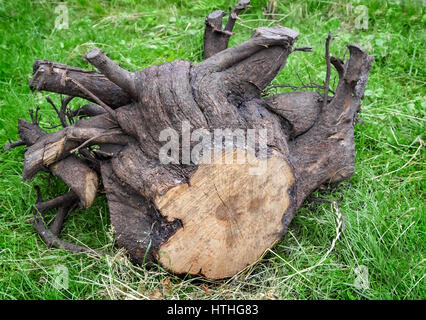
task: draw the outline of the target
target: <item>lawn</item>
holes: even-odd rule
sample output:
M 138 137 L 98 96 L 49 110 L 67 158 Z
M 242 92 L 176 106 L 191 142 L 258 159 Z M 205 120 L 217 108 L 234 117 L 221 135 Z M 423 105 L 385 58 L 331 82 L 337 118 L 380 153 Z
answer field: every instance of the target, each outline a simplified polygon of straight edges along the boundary
M 426 117 L 425 16 L 422 1 L 278 1 L 267 8 L 267 1 L 253 0 L 252 7 L 241 15 L 242 20 L 237 22 L 230 46 L 246 40 L 256 27 L 279 24 L 300 31 L 297 46 L 315 46 L 312 53 L 296 52 L 289 57 L 286 67 L 273 82 L 297 85 L 309 82 L 323 83 L 326 71 L 324 56 L 325 39 L 329 30 L 338 35 L 331 43 L 331 54 L 343 58 L 347 43 L 359 43 L 375 58 L 371 72 L 360 116 L 364 121 L 355 127 L 356 174 L 333 190 L 318 190 L 314 196 L 334 200 L 343 199 L 337 210 L 326 203 L 307 201 L 291 224 L 288 233 L 255 264 L 234 278 L 209 282 L 199 277 L 179 277 L 169 274 L 159 267 L 148 268 L 131 264 L 123 251 L 117 248 L 113 238 L 105 196 L 99 196 L 90 210 L 75 210 L 66 223 L 62 235 L 63 239 L 112 253 L 102 258 L 47 248 L 31 225 L 35 197 L 34 184 L 40 185 L 47 200 L 66 192 L 65 184 L 40 173 L 33 181 L 22 183 L 23 147 L 0 152 L 0 298 L 7 299 L 257 299 L 426 299 L 425 266 L 425 123 Z M 55 112 L 45 100 L 46 92 L 31 92 L 28 87 L 34 59 L 47 59 L 71 65 L 92 69 L 81 57 L 95 46 L 101 48 L 124 67 L 132 71 L 180 58 L 197 62 L 202 60 L 202 42 L 205 15 L 216 9 L 229 10 L 235 1 L 223 0 L 138 1 L 134 0 L 76 0 L 63 2 L 40 0 L 0 0 L 0 145 L 8 144 L 8 139 L 17 140 L 17 117 L 29 119 L 28 110 L 40 106 L 42 128 L 58 124 Z M 61 4 L 66 6 L 68 14 L 68 29 L 61 15 Z M 67 276 L 60 286 L 56 281 L 61 274 Z M 54 101 L 59 102 L 59 95 L 48 94 Z M 72 103 L 75 107 L 84 100 L 75 99 Z M 336 77 L 337 73 L 333 70 L 331 85 Z M 345 228 L 337 228 L 343 221 Z

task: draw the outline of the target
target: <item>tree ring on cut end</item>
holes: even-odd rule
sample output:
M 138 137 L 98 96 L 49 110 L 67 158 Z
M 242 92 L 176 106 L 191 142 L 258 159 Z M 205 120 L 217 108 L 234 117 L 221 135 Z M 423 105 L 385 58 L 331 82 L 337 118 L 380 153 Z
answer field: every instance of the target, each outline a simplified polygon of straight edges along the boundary
M 155 197 L 155 205 L 169 222 L 180 218 L 183 228 L 179 229 L 164 243 L 160 247 L 156 256 L 162 266 L 175 273 L 201 274 L 209 279 L 217 279 L 232 276 L 254 262 L 282 236 L 283 230 L 282 218 L 291 201 L 288 191 L 294 182 L 294 175 L 288 163 L 281 155 L 275 154 L 265 159 L 260 159 L 250 152 L 244 151 L 247 160 L 242 164 L 235 162 L 227 164 L 223 161 L 208 164 L 202 162 L 190 179 L 189 184 L 185 183 L 172 188 L 164 195 Z M 242 150 L 233 151 L 233 158 L 236 159 L 237 152 Z M 222 161 L 226 155 L 222 152 Z

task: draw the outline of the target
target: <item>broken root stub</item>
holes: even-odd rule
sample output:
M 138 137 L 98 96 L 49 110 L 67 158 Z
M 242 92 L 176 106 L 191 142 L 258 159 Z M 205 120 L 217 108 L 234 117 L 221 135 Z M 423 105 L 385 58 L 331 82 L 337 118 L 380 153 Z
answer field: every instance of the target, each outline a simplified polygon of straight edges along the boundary
M 207 19 L 205 34 L 206 61 L 195 64 L 181 59 L 133 72 L 122 69 L 97 48 L 86 55 L 85 59 L 99 69 L 98 73 L 47 61 L 36 61 L 30 87 L 85 98 L 98 105 L 89 104 L 73 112 L 67 111 L 67 117 L 86 116 L 54 133 L 46 133 L 36 124 L 19 119 L 19 142 L 9 144 L 8 148 L 26 144 L 24 179 L 29 180 L 40 171 L 47 171 L 64 180 L 71 189 L 64 203 L 39 201 L 36 207 L 36 228 L 49 245 L 80 252 L 86 250 L 63 242 L 59 238 L 60 228 L 68 212 L 78 205 L 84 208 L 91 206 L 100 185 L 105 189 L 112 223 L 119 246 L 124 247 L 135 263 L 158 262 L 169 271 L 180 274 L 199 274 L 212 279 L 232 276 L 254 262 L 284 234 L 298 209 L 309 195 L 323 184 L 336 183 L 349 178 L 354 173 L 354 125 L 373 59 L 358 45 L 348 45 L 350 56 L 346 62 L 326 54 L 327 64 L 335 66 L 339 75 L 339 81 L 333 97 L 306 91 L 284 93 L 262 98 L 262 92 L 286 64 L 298 36 L 297 32 L 281 26 L 257 29 L 249 40 L 227 49 L 229 38 L 239 13 L 248 7 L 248 1 L 241 1 L 234 9 L 226 27 L 222 28 L 223 12 L 213 12 Z M 58 216 L 50 230 L 43 223 L 42 206 L 58 209 Z M 64 110 L 60 110 L 61 122 L 66 125 Z

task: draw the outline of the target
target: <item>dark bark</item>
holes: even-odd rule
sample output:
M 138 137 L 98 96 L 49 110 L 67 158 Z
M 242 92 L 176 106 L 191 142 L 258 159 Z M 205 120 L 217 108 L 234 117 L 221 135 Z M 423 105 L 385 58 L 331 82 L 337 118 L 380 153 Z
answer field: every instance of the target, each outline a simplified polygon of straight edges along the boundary
M 71 210 L 75 202 L 79 198 L 72 192 L 68 193 L 63 196 L 56 198 L 46 202 L 42 202 L 41 193 L 38 187 L 36 187 L 38 198 L 34 210 L 34 218 L 33 225 L 36 231 L 37 231 L 48 247 L 63 249 L 77 253 L 83 253 L 100 255 L 99 253 L 91 249 L 61 240 L 58 236 L 66 214 Z M 59 208 L 56 218 L 50 229 L 46 227 L 43 217 L 43 213 L 48 210 L 54 208 Z
M 222 25 L 222 20 L 225 14 L 225 12 L 221 10 L 217 10 L 211 13 L 206 19 L 206 24 L 204 36 L 204 55 L 205 59 L 206 59 L 221 51 L 225 50 L 228 46 L 229 40 L 233 33 L 232 33 L 235 23 L 238 18 L 239 13 L 249 7 L 250 0 L 242 0 L 235 6 L 233 10 L 228 19 L 225 29 Z
M 91 117 L 99 115 L 106 113 L 105 109 L 95 104 L 87 104 L 82 106 L 75 110 L 71 111 L 69 116 L 72 118 L 79 117 Z
M 227 49 L 229 38 L 238 13 L 247 7 L 249 1 L 241 1 L 231 14 L 226 27 L 222 29 L 223 12 L 215 11 L 207 17 L 205 36 L 205 61 L 195 64 L 180 59 L 134 72 L 125 71 L 96 48 L 84 57 L 102 73 L 97 73 L 45 61 L 37 61 L 31 87 L 85 98 L 98 104 L 84 106 L 74 111 L 67 111 L 65 101 L 56 109 L 64 130 L 47 134 L 37 126 L 37 112 L 32 123 L 19 119 L 19 134 L 22 141 L 10 144 L 8 148 L 25 143 L 28 147 L 25 153 L 23 180 L 31 179 L 38 171 L 47 171 L 61 178 L 72 190 L 60 200 L 36 204 L 36 228 L 49 245 L 65 247 L 77 251 L 84 250 L 61 242 L 59 232 L 67 213 L 77 205 L 87 207 L 91 205 L 101 180 L 107 196 L 111 219 L 119 246 L 124 247 L 135 262 L 157 261 L 171 271 L 196 273 L 215 278 L 232 275 L 257 259 L 260 254 L 282 236 L 302 203 L 312 192 L 323 184 L 339 182 L 350 177 L 354 171 L 354 150 L 353 131 L 372 60 L 358 45 L 349 45 L 350 58 L 346 63 L 329 55 L 330 33 L 326 43 L 327 74 L 325 85 L 315 87 L 324 90 L 324 94 L 302 91 L 261 97 L 266 87 L 284 67 L 290 54 L 295 51 L 311 51 L 307 48 L 292 49 L 299 33 L 281 26 L 257 29 L 249 40 Z M 183 136 L 185 122 L 193 129 L 203 129 L 212 135 L 216 129 L 242 130 L 245 139 L 249 129 L 267 129 L 266 156 L 262 157 L 259 139 L 253 150 L 236 142 L 232 150 L 243 150 L 257 161 L 267 163 L 267 175 L 256 177 L 246 174 L 247 166 L 188 163 L 181 144 L 179 164 L 163 164 L 158 156 L 165 142 L 159 138 L 166 127 Z M 42 223 L 42 212 L 53 203 L 60 209 L 50 231 Z M 333 97 L 328 97 L 330 65 L 338 70 L 339 82 Z M 90 117 L 71 124 L 79 116 Z M 199 141 L 189 141 L 189 147 L 194 147 Z M 188 239 L 194 241 L 194 247 L 187 245 Z
M 279 115 L 288 122 L 290 126 L 289 131 L 289 138 L 293 139 L 309 130 L 316 122 L 321 111 L 321 108 L 323 97 L 316 92 L 307 92 L 301 91 L 299 92 L 294 92 L 274 95 L 265 99 L 267 108 L 271 111 Z
M 81 97 L 88 100 L 96 103 L 91 96 L 86 93 L 81 91 L 72 81 L 67 81 L 66 77 L 76 80 L 105 103 L 112 108 L 116 108 L 130 103 L 131 99 L 129 95 L 105 76 L 99 73 L 54 62 L 46 60 L 36 60 L 33 67 L 33 76 L 29 85 L 31 90 L 41 90 L 64 94 L 71 96 Z

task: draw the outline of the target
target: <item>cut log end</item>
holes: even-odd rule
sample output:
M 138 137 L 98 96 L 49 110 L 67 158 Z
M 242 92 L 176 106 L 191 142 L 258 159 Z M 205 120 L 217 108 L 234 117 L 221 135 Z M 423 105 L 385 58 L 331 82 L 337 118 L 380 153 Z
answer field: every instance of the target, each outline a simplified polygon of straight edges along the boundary
M 184 227 L 179 229 L 158 250 L 157 259 L 166 269 L 179 274 L 200 274 L 211 279 L 216 279 L 232 276 L 254 262 L 282 236 L 284 227 L 282 222 L 283 216 L 292 201 L 288 191 L 294 182 L 293 172 L 287 162 L 279 155 L 272 156 L 267 159 L 259 159 L 251 153 L 246 153 L 247 164 L 234 163 L 230 164 L 223 163 L 201 164 L 190 180 L 188 184 L 181 184 L 169 190 L 165 195 L 156 197 L 155 205 L 170 222 L 178 218 Z M 233 154 L 235 160 L 237 152 Z

